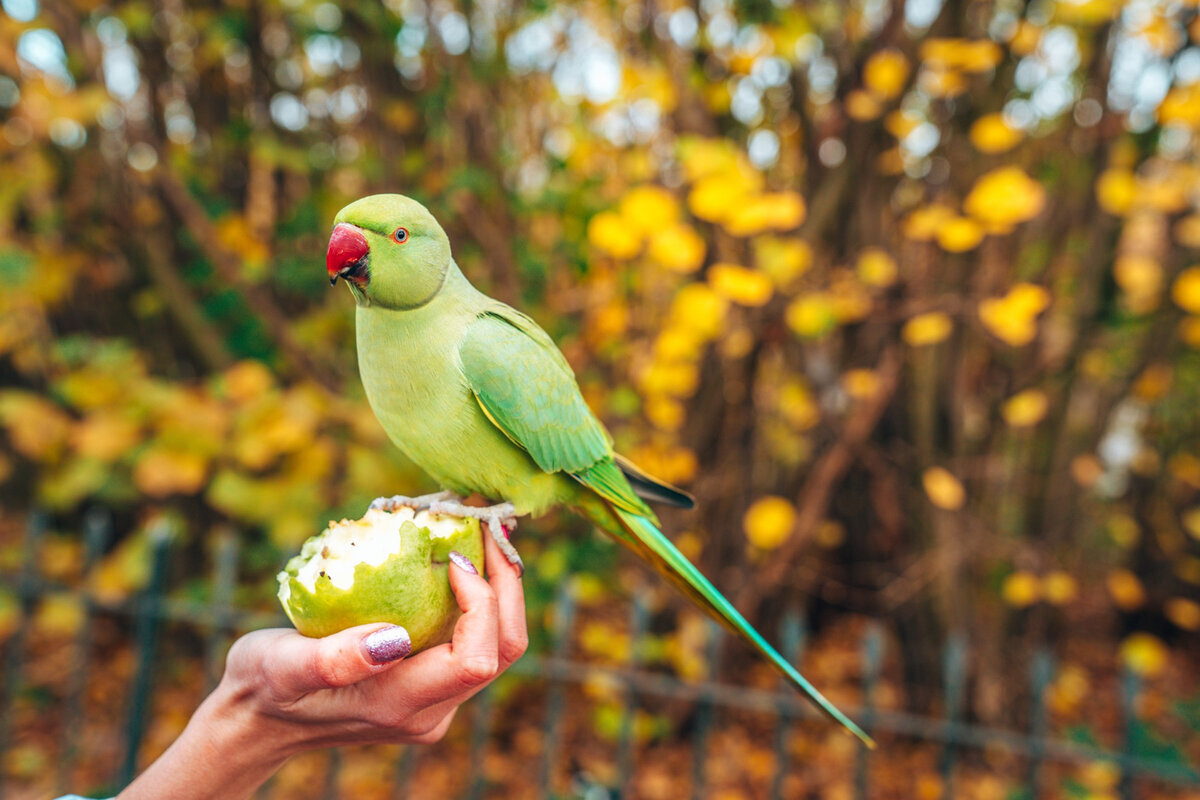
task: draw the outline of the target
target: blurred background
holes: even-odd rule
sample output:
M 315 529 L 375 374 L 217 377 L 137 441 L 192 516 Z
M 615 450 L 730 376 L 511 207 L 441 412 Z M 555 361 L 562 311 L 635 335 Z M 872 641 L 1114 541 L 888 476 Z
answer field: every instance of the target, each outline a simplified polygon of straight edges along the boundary
M 773 674 L 579 520 L 556 514 L 520 526 L 534 646 L 519 667 L 466 709 L 444 743 L 420 750 L 380 747 L 295 758 L 262 797 L 500 796 L 1020 798 L 1200 797 L 1200 272 L 1200 17 L 1188 0 L 702 0 L 694 2 L 422 2 L 3 0 L 0 21 L 0 692 L 0 794 L 31 799 L 58 791 L 111 792 L 170 743 L 217 675 L 231 636 L 279 620 L 274 573 L 327 519 L 359 515 L 373 496 L 436 489 L 390 445 L 366 406 L 356 371 L 351 297 L 328 283 L 322 259 L 333 214 L 361 194 L 399 191 L 425 202 L 444 224 L 464 273 L 483 290 L 528 312 L 558 340 L 594 409 L 633 461 L 696 494 L 698 510 L 662 515 L 677 543 L 820 687 L 874 730 L 882 748 L 870 756 L 781 691 Z

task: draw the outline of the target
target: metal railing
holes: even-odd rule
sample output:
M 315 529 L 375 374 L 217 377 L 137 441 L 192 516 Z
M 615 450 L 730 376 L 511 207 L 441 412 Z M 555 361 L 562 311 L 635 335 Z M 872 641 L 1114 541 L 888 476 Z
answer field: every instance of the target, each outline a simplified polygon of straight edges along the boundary
M 288 624 L 283 614 L 237 610 L 232 603 L 239 562 L 239 539 L 229 531 L 217 537 L 210 579 L 210 602 L 198 602 L 168 597 L 166 584 L 174 538 L 168 522 L 151 530 L 150 577 L 143 591 L 120 602 L 105 602 L 91 593 L 43 578 L 37 565 L 45 525 L 42 517 L 35 513 L 26 529 L 20 572 L 2 575 L 19 597 L 17 625 L 3 645 L 3 674 L 0 678 L 0 764 L 14 742 L 12 706 L 26 679 L 24 657 L 35 608 L 44 597 L 65 592 L 82 600 L 84 619 L 73 640 L 76 664 L 61 704 L 63 738 L 56 766 L 55 790 L 59 793 L 82 788 L 66 786 L 74 766 L 85 758 L 78 736 L 92 648 L 92 620 L 102 613 L 130 619 L 136 660 L 127 703 L 123 757 L 113 770 L 112 789 L 122 787 L 136 774 L 140 747 L 146 732 L 158 663 L 160 624 L 166 622 L 187 624 L 202 633 L 206 689 L 216 684 L 228 644 L 237 630 Z M 1119 682 L 1123 750 L 1117 751 L 1049 737 L 1046 691 L 1055 678 L 1054 660 L 1046 650 L 1035 653 L 1029 674 L 1031 723 L 1029 731 L 999 729 L 964 722 L 962 711 L 967 672 L 968 641 L 953 635 L 942 648 L 944 682 L 941 718 L 877 709 L 875 702 L 885 656 L 883 625 L 872 623 L 860 640 L 863 676 L 861 708 L 848 710 L 872 735 L 928 742 L 940 749 L 938 764 L 945 799 L 955 797 L 954 779 L 963 750 L 1001 748 L 1026 758 L 1025 796 L 1039 797 L 1046 762 L 1109 762 L 1120 772 L 1118 795 L 1125 800 L 1135 797 L 1135 782 L 1143 778 L 1182 788 L 1200 788 L 1200 771 L 1189 765 L 1141 756 L 1135 752 L 1136 707 L 1141 688 L 1138 676 L 1126 671 Z M 545 745 L 538 770 L 541 796 L 552 797 L 568 700 L 567 686 L 601 679 L 622 689 L 624 702 L 618 734 L 615 785 L 606 788 L 611 796 L 624 796 L 636 771 L 635 711 L 643 700 L 653 698 L 693 703 L 691 796 L 704 797 L 706 751 L 716 718 L 722 709 L 754 711 L 774 719 L 774 776 L 762 787 L 763 797 L 781 798 L 789 766 L 789 732 L 797 722 L 817 715 L 795 692 L 782 686 L 774 691 L 736 686 L 714 680 L 690 682 L 644 668 L 638 661 L 639 646 L 626 666 L 602 666 L 568 658 L 576 610 L 574 599 L 565 582 L 556 599 L 548 649 L 527 654 L 509 672 L 545 682 Z M 479 766 L 491 732 L 496 703 L 488 689 L 472 701 L 466 798 L 480 798 L 488 786 Z M 85 518 L 83 572 L 90 574 L 112 533 L 106 515 L 97 512 Z M 783 653 L 797 664 L 804 651 L 806 632 L 800 613 L 786 614 L 780 632 Z M 408 782 L 421 758 L 432 757 L 417 747 L 406 747 L 396 762 L 394 797 L 408 797 Z M 869 798 L 872 752 L 859 745 L 853 778 L 857 798 Z M 648 611 L 637 595 L 630 604 L 629 628 L 634 645 L 645 635 Z M 336 798 L 340 756 L 333 750 L 323 797 Z M 707 663 L 717 663 L 722 631 L 713 624 L 708 641 Z M 4 774 L 0 770 L 0 800 L 7 796 Z M 259 795 L 270 796 L 270 782 Z

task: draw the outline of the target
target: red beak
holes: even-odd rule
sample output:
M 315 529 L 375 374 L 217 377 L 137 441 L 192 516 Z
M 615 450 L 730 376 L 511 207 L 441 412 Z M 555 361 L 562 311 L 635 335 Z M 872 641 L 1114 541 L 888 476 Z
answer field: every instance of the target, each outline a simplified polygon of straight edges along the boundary
M 338 277 L 342 277 L 349 281 L 353 281 L 360 286 L 365 286 L 369 279 L 367 260 L 369 253 L 369 244 L 358 227 L 343 223 L 337 225 L 332 232 L 327 251 L 327 270 L 331 285 L 335 284 Z

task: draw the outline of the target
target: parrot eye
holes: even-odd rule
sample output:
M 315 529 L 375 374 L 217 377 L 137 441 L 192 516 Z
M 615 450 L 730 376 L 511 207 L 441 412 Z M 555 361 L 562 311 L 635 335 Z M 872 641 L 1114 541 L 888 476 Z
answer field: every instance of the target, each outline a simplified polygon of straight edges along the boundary
M 403 227 L 399 227 L 393 232 L 392 237 L 395 242 L 401 244 L 405 243 L 409 237 L 409 233 L 407 229 Z

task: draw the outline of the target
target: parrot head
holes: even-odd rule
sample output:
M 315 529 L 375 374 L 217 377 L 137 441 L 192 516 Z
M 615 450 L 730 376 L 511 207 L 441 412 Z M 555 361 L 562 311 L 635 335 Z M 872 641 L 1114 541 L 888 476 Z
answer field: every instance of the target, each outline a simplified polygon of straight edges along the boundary
M 344 279 L 359 305 L 374 305 L 394 309 L 417 308 L 430 301 L 441 288 L 451 263 L 451 253 L 447 236 L 432 214 L 421 204 L 405 196 L 396 194 L 380 194 L 365 197 L 346 206 L 336 215 L 327 253 L 327 272 L 332 286 L 340 278 Z

